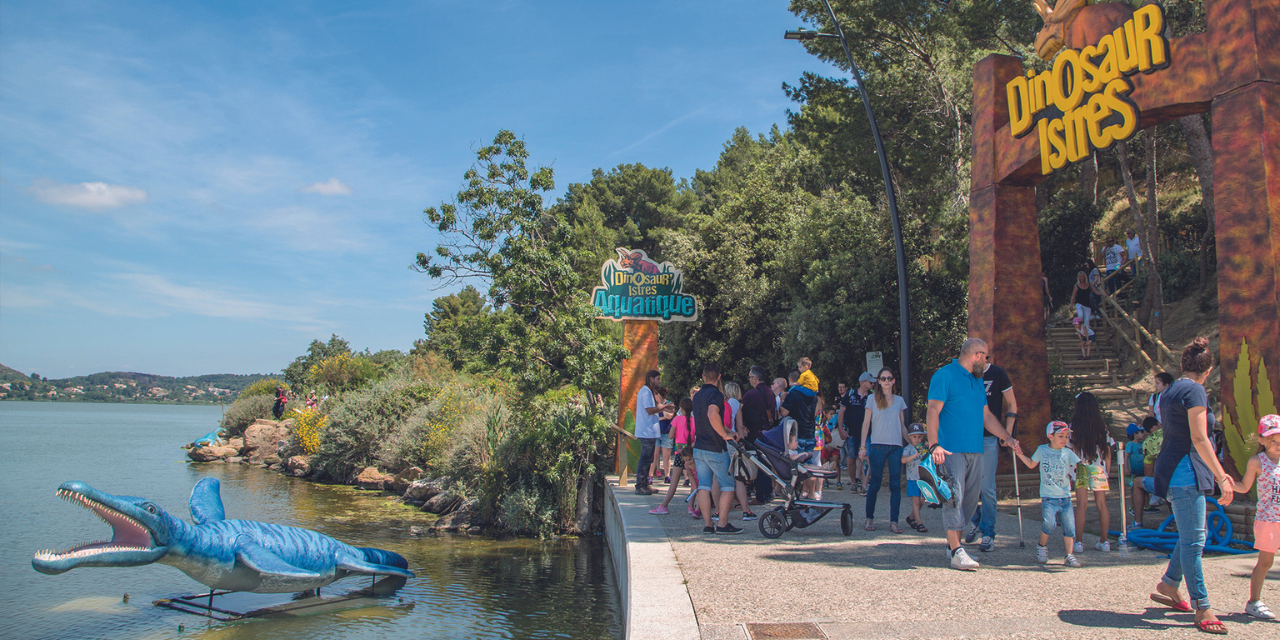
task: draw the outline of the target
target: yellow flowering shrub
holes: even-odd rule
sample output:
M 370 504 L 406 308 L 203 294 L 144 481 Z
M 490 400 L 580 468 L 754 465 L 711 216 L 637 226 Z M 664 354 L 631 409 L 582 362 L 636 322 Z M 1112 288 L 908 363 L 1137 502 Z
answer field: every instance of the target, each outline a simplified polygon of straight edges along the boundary
M 315 410 L 297 410 L 292 417 L 294 421 L 292 427 L 294 439 L 307 455 L 313 455 L 318 452 L 321 442 L 321 436 L 328 423 L 328 416 Z

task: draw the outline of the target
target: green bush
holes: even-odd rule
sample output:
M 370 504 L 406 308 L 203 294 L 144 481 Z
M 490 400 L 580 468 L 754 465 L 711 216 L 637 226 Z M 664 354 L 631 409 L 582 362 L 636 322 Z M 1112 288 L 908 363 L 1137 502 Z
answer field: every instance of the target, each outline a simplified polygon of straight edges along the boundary
M 1069 377 L 1065 373 L 1059 357 L 1051 356 L 1049 361 L 1050 385 L 1051 419 L 1069 422 L 1074 412 L 1075 398 L 1083 389 L 1083 385 Z
M 253 383 L 246 387 L 238 394 L 237 398 L 241 399 L 259 395 L 274 396 L 277 387 L 283 387 L 286 391 L 290 389 L 289 385 L 281 380 L 273 378 L 266 378 Z
M 1188 247 L 1179 243 L 1174 243 L 1159 256 L 1159 268 L 1166 303 L 1173 302 L 1184 298 L 1189 295 L 1200 291 L 1199 280 L 1199 258 L 1198 249 Z
M 272 395 L 258 395 L 241 396 L 227 408 L 221 427 L 229 437 L 242 435 L 246 428 L 258 419 L 272 419 L 272 409 L 274 405 L 274 399 Z
M 369 387 L 347 392 L 330 400 L 326 405 L 329 416 L 329 423 L 322 436 L 316 465 L 322 474 L 333 480 L 348 481 L 364 467 L 381 463 L 389 471 L 399 471 L 403 460 L 391 459 L 384 453 L 384 445 L 396 442 L 396 437 L 414 411 L 428 402 L 437 392 L 427 381 L 413 380 L 408 374 L 401 373 L 373 383 Z

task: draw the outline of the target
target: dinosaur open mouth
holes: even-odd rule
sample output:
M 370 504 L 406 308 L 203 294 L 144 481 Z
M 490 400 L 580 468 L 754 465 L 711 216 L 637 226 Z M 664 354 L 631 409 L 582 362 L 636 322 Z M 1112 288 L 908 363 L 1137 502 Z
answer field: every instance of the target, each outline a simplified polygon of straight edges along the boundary
M 94 556 L 105 553 L 133 551 L 149 551 L 153 549 L 151 533 L 142 524 L 133 518 L 69 489 L 59 489 L 56 494 L 63 499 L 90 510 L 113 528 L 113 536 L 111 540 L 86 543 L 81 544 L 60 552 L 45 550 L 35 554 L 35 559 L 45 561 L 53 561 Z

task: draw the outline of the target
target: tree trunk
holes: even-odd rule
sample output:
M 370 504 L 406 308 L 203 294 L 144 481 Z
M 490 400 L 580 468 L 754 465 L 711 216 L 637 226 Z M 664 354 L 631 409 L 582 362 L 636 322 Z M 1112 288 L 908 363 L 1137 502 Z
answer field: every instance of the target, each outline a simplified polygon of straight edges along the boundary
M 1146 131 L 1147 153 L 1146 161 L 1147 165 L 1146 179 L 1147 195 L 1146 222 L 1148 236 L 1157 239 L 1156 246 L 1152 251 L 1150 261 L 1153 265 L 1158 263 L 1159 251 L 1158 203 L 1156 194 L 1157 164 L 1156 134 L 1158 127 L 1151 127 Z M 1161 280 L 1157 269 L 1153 267 L 1148 270 L 1147 290 L 1143 305 L 1149 309 L 1152 316 L 1148 328 L 1159 337 L 1162 326 L 1163 296 Z
M 1096 151 L 1090 151 L 1089 156 L 1080 164 L 1080 184 L 1081 192 L 1087 201 L 1093 204 L 1097 205 L 1097 194 L 1098 168 Z
M 1180 118 L 1180 122 L 1200 186 L 1202 198 L 1202 207 L 1206 216 L 1206 231 L 1200 240 L 1199 247 L 1200 287 L 1202 291 L 1207 287 L 1208 249 L 1214 233 L 1215 221 L 1213 170 L 1213 160 L 1211 143 L 1202 115 L 1195 114 Z
M 1136 190 L 1130 166 L 1127 142 L 1116 143 L 1116 151 L 1127 198 L 1134 221 L 1135 230 L 1139 232 L 1139 238 L 1143 253 L 1148 259 L 1144 266 L 1148 275 L 1148 296 L 1152 295 L 1153 284 L 1157 289 L 1160 282 L 1157 265 L 1157 243 L 1153 241 L 1143 215 L 1143 210 L 1137 199 Z M 1145 298 L 1143 305 L 1136 314 L 1137 320 L 1145 325 L 1150 317 L 1143 315 L 1144 311 L 1149 314 L 1151 309 Z
M 596 473 L 584 473 L 580 479 L 578 487 L 576 521 L 577 534 L 583 534 L 590 532 L 594 528 L 593 515 L 593 502 Z M 594 458 L 594 453 L 589 457 Z

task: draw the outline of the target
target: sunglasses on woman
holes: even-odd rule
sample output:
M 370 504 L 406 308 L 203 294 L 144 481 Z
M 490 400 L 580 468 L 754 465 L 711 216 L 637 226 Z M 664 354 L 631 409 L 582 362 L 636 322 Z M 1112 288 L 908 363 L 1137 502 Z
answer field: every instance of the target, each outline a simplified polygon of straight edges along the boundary
M 895 379 L 894 377 L 890 376 L 888 377 L 879 377 L 880 382 L 881 381 L 894 381 Z

